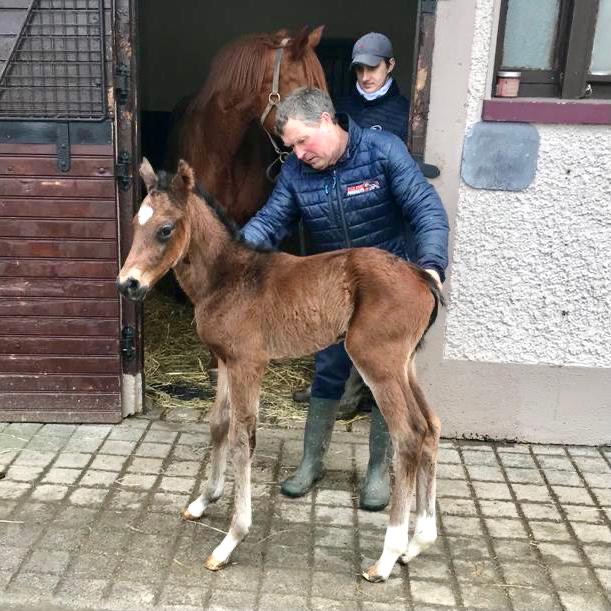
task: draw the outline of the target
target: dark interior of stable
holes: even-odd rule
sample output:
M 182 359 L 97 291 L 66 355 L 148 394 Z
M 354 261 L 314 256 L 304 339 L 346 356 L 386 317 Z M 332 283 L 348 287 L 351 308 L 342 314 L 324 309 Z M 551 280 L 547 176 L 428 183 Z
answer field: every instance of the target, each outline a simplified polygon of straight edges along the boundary
M 349 3 L 314 0 L 305 4 L 290 3 L 274 0 L 263 4 L 232 0 L 213 0 L 203 3 L 197 0 L 184 0 L 169 7 L 163 0 L 141 0 L 139 7 L 139 96 L 141 151 L 156 168 L 163 165 L 172 112 L 186 97 L 199 90 L 204 81 L 212 57 L 225 44 L 244 34 L 256 32 L 270 32 L 285 28 L 294 32 L 305 25 L 312 27 L 325 26 L 323 38 L 317 51 L 325 72 L 332 97 L 344 94 L 353 86 L 354 78 L 349 69 L 352 45 L 357 38 L 370 31 L 384 32 L 392 41 L 397 62 L 395 77 L 403 94 L 409 98 L 412 80 L 418 0 L 390 0 L 372 10 L 372 4 L 363 0 L 356 0 Z
M 370 31 L 383 32 L 392 40 L 397 64 L 394 75 L 403 94 L 410 98 L 413 70 L 418 0 L 389 0 L 375 11 L 363 0 L 355 0 L 350 3 L 315 0 L 303 5 L 275 0 L 264 4 L 240 2 L 233 0 L 213 1 L 182 0 L 168 9 L 168 3 L 161 0 L 141 0 L 139 6 L 139 43 L 137 48 L 139 75 L 138 100 L 140 126 L 139 130 L 141 154 L 150 160 L 154 168 L 163 168 L 170 126 L 174 118 L 172 113 L 203 85 L 212 58 L 223 45 L 245 34 L 259 32 L 273 32 L 283 28 L 295 33 L 304 26 L 326 26 L 317 52 L 325 73 L 332 98 L 346 94 L 354 86 L 354 77 L 349 68 L 352 47 L 356 39 Z M 190 401 L 212 399 L 213 389 L 197 371 L 205 367 L 206 353 L 200 346 L 190 350 L 185 346 L 197 341 L 191 325 L 193 311 L 171 276 L 167 275 L 158 285 L 157 300 L 146 300 L 144 321 L 147 393 L 154 387 L 156 402 L 163 404 L 163 396 Z M 187 372 L 184 376 L 165 377 L 153 375 L 147 367 L 161 353 L 177 352 L 176 358 L 168 358 L 167 370 Z M 281 249 L 294 253 L 307 252 L 307 238 L 296 236 L 284 242 Z M 267 394 L 264 386 L 262 404 L 269 406 L 276 394 L 275 389 Z M 307 380 L 309 366 L 306 362 L 300 370 Z M 159 349 L 158 343 L 164 343 L 163 351 Z

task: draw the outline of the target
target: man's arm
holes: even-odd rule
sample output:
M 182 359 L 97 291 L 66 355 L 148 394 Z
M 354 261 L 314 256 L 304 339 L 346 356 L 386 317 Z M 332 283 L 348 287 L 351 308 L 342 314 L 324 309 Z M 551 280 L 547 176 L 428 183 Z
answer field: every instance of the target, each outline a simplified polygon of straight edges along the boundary
M 299 211 L 294 195 L 286 178 L 284 170 L 282 171 L 271 195 L 267 202 L 252 219 L 248 221 L 241 231 L 243 237 L 245 241 L 255 246 L 276 249 L 281 241 L 292 232 L 299 218 Z
M 445 278 L 445 270 L 448 264 L 448 238 L 449 228 L 447 214 L 439 197 L 433 186 L 426 180 L 418 166 L 409 153 L 405 144 L 394 138 L 389 150 L 388 171 L 393 195 L 401 207 L 404 217 L 410 224 L 416 243 L 417 258 L 415 262 L 428 271 L 432 270 L 437 273 L 442 282 Z

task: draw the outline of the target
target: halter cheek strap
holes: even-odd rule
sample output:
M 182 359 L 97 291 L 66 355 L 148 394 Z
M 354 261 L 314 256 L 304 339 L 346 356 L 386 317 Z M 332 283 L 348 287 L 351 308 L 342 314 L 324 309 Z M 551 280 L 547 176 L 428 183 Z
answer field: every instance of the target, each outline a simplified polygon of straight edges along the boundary
M 265 121 L 273 107 L 277 106 L 281 99 L 279 91 L 278 92 L 279 84 L 280 71 L 284 50 L 290 41 L 288 37 L 281 41 L 280 45 L 276 50 L 273 76 L 272 89 L 268 97 L 268 103 L 260 118 L 260 122 L 263 129 L 267 135 L 278 157 L 270 164 L 266 170 L 266 176 L 271 182 L 275 182 L 275 178 L 272 177 L 271 172 L 273 166 L 277 163 L 283 164 L 289 156 L 289 153 L 280 149 L 273 137 L 265 126 Z

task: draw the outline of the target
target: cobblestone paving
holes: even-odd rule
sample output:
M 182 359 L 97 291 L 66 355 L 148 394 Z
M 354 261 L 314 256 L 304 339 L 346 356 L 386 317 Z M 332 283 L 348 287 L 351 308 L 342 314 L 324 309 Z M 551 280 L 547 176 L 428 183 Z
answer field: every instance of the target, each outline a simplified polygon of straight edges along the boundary
M 180 521 L 179 512 L 197 493 L 206 474 L 209 438 L 207 425 L 177 417 L 174 423 L 141 417 L 114 426 L 14 424 L 0 423 L 0 467 L 7 475 L 0 482 L 0 609 L 322 609 L 389 610 L 486 609 L 594 611 L 611 608 L 611 448 L 443 441 L 439 457 L 438 504 L 440 538 L 434 546 L 406 567 L 397 566 L 387 584 L 369 584 L 359 576 L 361 567 L 380 555 L 387 515 L 357 510 L 358 484 L 367 463 L 367 432 L 336 432 L 328 460 L 329 473 L 316 491 L 301 500 L 281 497 L 278 483 L 300 459 L 301 430 L 261 429 L 254 468 L 253 529 L 223 572 L 211 573 L 202 568 L 205 557 L 222 538 L 231 511 L 230 493 L 198 523 Z M 225 493 L 232 492 L 230 475 Z

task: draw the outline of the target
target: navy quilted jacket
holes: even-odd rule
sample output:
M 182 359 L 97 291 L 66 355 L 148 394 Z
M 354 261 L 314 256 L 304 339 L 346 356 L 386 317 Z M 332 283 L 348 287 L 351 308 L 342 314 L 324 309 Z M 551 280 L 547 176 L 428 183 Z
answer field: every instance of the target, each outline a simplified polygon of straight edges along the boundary
M 335 104 L 336 111 L 346 113 L 361 127 L 387 130 L 396 135 L 403 141 L 407 141 L 408 129 L 409 101 L 401 94 L 397 84 L 394 79 L 388 91 L 385 95 L 373 100 L 366 100 L 354 86 L 350 94 L 339 99 Z
M 274 248 L 295 229 L 301 218 L 310 234 L 313 252 L 325 252 L 351 247 L 378 247 L 426 268 L 436 269 L 443 280 L 448 260 L 448 224 L 446 212 L 435 190 L 425 179 L 401 140 L 389 132 L 360 128 L 345 115 L 339 115 L 340 124 L 350 132 L 346 152 L 334 166 L 322 171 L 315 170 L 291 155 L 282 168 L 278 181 L 267 203 L 241 230 L 245 240 L 254 245 Z

